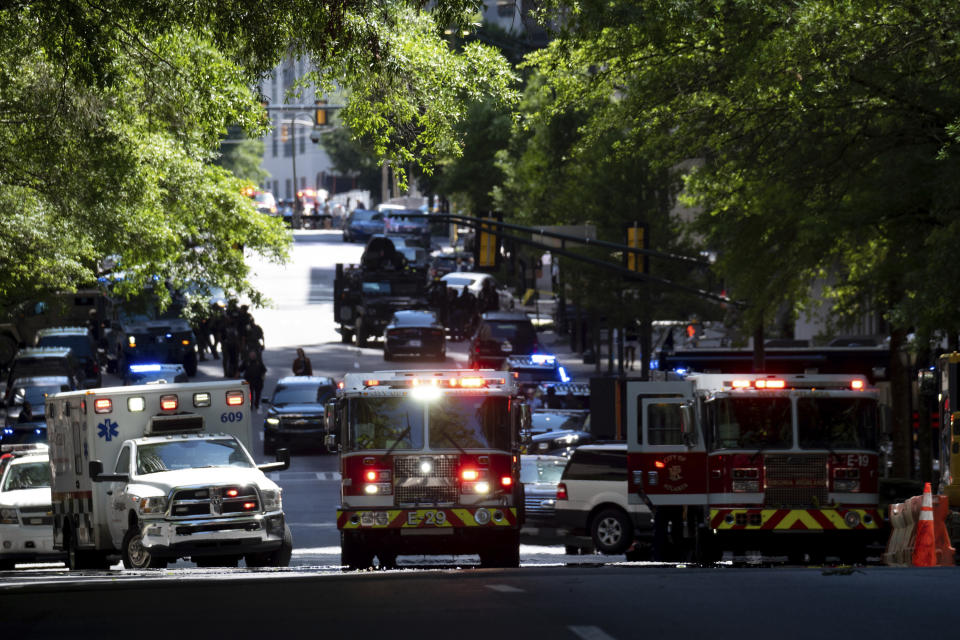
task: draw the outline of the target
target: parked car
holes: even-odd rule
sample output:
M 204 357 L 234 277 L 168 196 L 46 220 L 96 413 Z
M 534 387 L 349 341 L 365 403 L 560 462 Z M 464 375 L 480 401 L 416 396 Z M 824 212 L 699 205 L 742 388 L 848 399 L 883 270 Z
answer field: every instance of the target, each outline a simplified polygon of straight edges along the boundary
M 418 209 L 389 209 L 384 212 L 384 233 L 391 235 L 397 235 L 411 238 L 413 243 L 426 248 L 430 247 L 431 237 L 430 220 Z
M 565 430 L 549 431 L 530 436 L 523 449 L 529 454 L 570 457 L 578 447 L 593 442 L 593 435 L 587 431 L 571 429 L 563 429 Z
M 46 444 L 48 441 L 46 421 L 41 420 L 36 421 L 10 424 L 4 427 L 0 432 L 0 451 L 4 446 L 11 445 Z M 0 474 L 2 474 L 2 469 L 0 469 Z
M 590 415 L 589 411 L 558 409 L 536 409 L 532 409 L 530 431 L 531 435 L 554 431 L 571 430 L 589 431 L 589 421 Z
M 264 400 L 267 410 L 264 422 L 264 455 L 273 455 L 279 446 L 290 446 L 297 445 L 310 448 L 324 450 L 324 404 L 336 394 L 336 384 L 332 378 L 317 376 L 290 376 L 279 379 L 271 397 Z
M 432 358 L 442 362 L 446 357 L 446 331 L 434 312 L 422 310 L 406 310 L 395 312 L 384 331 L 384 359 L 390 361 L 398 355 L 411 355 Z
M 8 388 L 4 396 L 3 403 L 6 408 L 5 424 L 8 428 L 18 422 L 25 403 L 29 403 L 31 408 L 32 420 L 41 421 L 45 420 L 45 400 L 47 395 L 75 389 L 70 379 L 65 376 L 35 376 L 16 378 Z
M 190 382 L 183 364 L 142 363 L 129 365 L 124 375 L 124 385 L 135 385 L 169 383 Z
M 470 368 L 482 368 L 487 367 L 497 369 L 501 367 L 508 356 L 533 354 L 542 350 L 532 323 L 525 313 L 517 312 L 487 312 L 482 314 L 476 330 L 471 340 L 468 359 Z
M 21 349 L 14 358 L 7 377 L 7 385 L 8 389 L 13 386 L 15 381 L 19 379 L 46 376 L 61 376 L 66 378 L 71 389 L 79 389 L 84 376 L 82 368 L 70 348 L 64 347 L 33 347 Z
M 343 242 L 366 242 L 375 234 L 382 234 L 384 231 L 384 221 L 383 214 L 376 211 L 360 209 L 354 209 L 347 217 L 343 230 Z
M 524 487 L 525 518 L 521 536 L 529 541 L 535 541 L 542 544 L 556 541 L 562 535 L 555 522 L 556 490 L 566 463 L 566 459 L 548 455 L 521 455 L 520 480 Z
M 84 388 L 96 388 L 102 386 L 102 355 L 90 330 L 87 326 L 69 326 L 65 327 L 54 327 L 41 329 L 37 332 L 36 347 L 69 347 L 81 366 L 83 377 L 80 385 Z
M 513 295 L 506 289 L 500 286 L 492 275 L 480 272 L 455 271 L 445 274 L 441 278 L 449 288 L 455 289 L 458 294 L 465 286 L 474 296 L 479 297 L 485 282 L 489 281 L 497 292 L 498 296 L 499 311 L 508 311 L 514 309 L 516 303 Z
M 556 522 L 558 526 L 575 536 L 589 537 L 595 550 L 605 554 L 623 554 L 638 536 L 652 537 L 652 513 L 646 505 L 630 504 L 627 494 L 627 447 L 625 443 L 583 445 L 576 449 L 568 460 L 557 488 Z
M 53 516 L 50 463 L 48 450 L 42 445 L 35 450 L 17 451 L 6 465 L 0 478 L 0 539 L 4 540 L 0 552 L 0 570 L 12 570 L 17 562 L 59 561 L 64 558 L 64 553 L 53 549 Z
M 512 355 L 507 357 L 502 366 L 503 369 L 509 371 L 513 375 L 515 384 L 524 395 L 533 394 L 542 383 L 553 382 L 565 382 L 569 380 L 569 376 L 554 355 L 546 354 L 532 354 L 530 355 Z M 563 406 L 563 399 L 555 399 L 558 408 Z

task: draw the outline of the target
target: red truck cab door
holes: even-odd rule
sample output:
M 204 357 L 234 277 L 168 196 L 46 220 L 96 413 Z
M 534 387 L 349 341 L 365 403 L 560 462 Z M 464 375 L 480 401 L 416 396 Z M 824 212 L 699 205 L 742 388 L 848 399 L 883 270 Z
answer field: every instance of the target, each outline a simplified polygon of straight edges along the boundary
M 646 503 L 654 506 L 707 504 L 707 464 L 705 442 L 696 415 L 692 382 L 627 382 L 625 392 L 628 440 L 628 490 L 630 503 Z

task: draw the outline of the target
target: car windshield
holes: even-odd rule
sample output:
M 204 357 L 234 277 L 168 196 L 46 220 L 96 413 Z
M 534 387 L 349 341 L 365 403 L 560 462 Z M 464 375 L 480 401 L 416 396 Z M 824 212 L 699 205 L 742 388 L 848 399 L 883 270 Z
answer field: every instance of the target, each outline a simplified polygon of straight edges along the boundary
M 444 277 L 443 280 L 448 286 L 460 287 L 464 286 L 468 286 L 473 283 L 473 279 L 466 277 Z
M 531 417 L 531 431 L 582 430 L 586 418 L 586 414 L 571 414 L 540 412 L 534 411 Z
M 720 448 L 748 448 L 781 449 L 791 448 L 792 442 L 791 403 L 789 398 L 740 398 L 720 397 L 715 403 L 715 441 Z
M 10 464 L 3 485 L 2 491 L 11 491 L 36 488 L 49 488 L 51 484 L 51 476 L 49 463 L 45 462 Z
M 507 398 L 482 395 L 458 395 L 443 396 L 430 403 L 428 409 L 431 447 L 437 449 L 452 448 L 456 449 L 485 448 L 507 450 L 511 447 L 510 426 L 510 418 Z
M 520 481 L 523 483 L 548 483 L 555 484 L 559 482 L 567 462 L 565 458 L 559 458 L 555 460 L 522 460 L 521 464 Z
M 359 210 L 355 210 L 352 215 L 351 222 L 359 222 L 379 220 L 382 218 L 381 214 L 373 211 Z
M 423 404 L 411 398 L 400 396 L 394 397 L 377 397 L 351 398 L 348 404 L 349 428 L 345 438 L 346 448 L 351 450 L 396 449 L 419 449 L 423 448 L 424 418 Z
M 39 408 L 43 408 L 46 395 L 57 393 L 61 391 L 60 385 L 44 385 L 42 386 L 34 386 L 19 388 L 15 391 L 12 400 L 13 404 L 17 406 L 21 405 L 26 401 L 30 403 L 32 407 Z
M 328 385 L 278 385 L 274 393 L 272 400 L 273 404 L 279 405 L 286 404 L 297 404 L 324 403 L 330 399 L 335 393 L 335 387 Z
M 72 349 L 75 354 L 84 357 L 88 357 L 92 355 L 90 338 L 86 335 L 48 335 L 40 338 L 36 345 L 40 347 L 66 347 Z
M 823 448 L 834 449 L 849 448 L 874 450 L 877 444 L 877 422 L 876 401 L 870 398 L 832 397 L 800 397 L 797 402 L 799 447 L 804 448 Z
M 254 466 L 248 455 L 237 441 L 233 439 L 204 440 L 198 439 L 179 440 L 139 445 L 137 449 L 136 462 L 137 474 L 150 474 L 173 470 L 212 467 L 239 467 L 250 468 Z

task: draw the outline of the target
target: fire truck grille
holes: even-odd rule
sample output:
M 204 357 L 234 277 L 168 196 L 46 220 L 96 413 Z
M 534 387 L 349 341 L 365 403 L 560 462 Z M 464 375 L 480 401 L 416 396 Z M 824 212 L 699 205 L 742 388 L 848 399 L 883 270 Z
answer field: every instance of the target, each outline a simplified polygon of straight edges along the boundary
M 437 504 L 455 504 L 458 498 L 457 472 L 459 460 L 458 456 L 403 456 L 394 459 L 394 487 L 395 505 Z
M 816 507 L 828 504 L 827 469 L 827 455 L 788 455 L 767 455 L 765 459 L 765 505 L 777 507 Z

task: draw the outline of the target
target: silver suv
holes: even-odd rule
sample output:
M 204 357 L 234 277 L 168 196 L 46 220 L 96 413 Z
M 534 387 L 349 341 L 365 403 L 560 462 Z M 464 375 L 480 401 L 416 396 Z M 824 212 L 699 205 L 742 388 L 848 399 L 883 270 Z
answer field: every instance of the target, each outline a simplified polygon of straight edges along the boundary
M 652 513 L 645 505 L 629 504 L 627 492 L 627 447 L 625 443 L 583 445 L 575 450 L 567 463 L 558 486 L 555 517 L 558 526 L 573 536 L 589 536 L 596 550 L 605 554 L 623 554 L 640 533 L 652 537 Z

